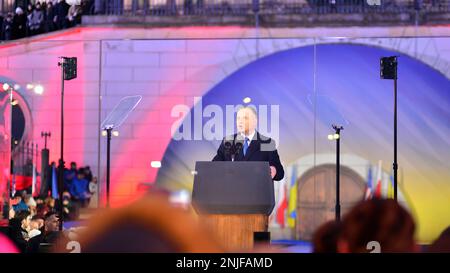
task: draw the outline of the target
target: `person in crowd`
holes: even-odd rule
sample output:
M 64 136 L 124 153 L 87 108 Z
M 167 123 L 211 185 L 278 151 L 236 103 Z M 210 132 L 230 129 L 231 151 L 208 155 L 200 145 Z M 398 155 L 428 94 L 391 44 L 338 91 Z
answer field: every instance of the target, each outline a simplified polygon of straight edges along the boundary
M 43 225 L 43 221 L 41 222 L 42 219 L 38 218 L 32 218 L 30 222 L 28 234 L 28 236 L 30 239 L 41 234 L 41 232 L 40 228 L 42 227 L 41 224 Z
M 73 200 L 79 202 L 82 207 L 86 207 L 86 206 L 89 202 L 90 195 L 88 191 L 88 181 L 85 179 L 84 170 L 83 168 L 80 168 L 77 173 L 77 177 L 73 180 L 69 191 L 71 196 Z
M 80 208 L 82 204 L 77 203 L 77 201 L 72 199 L 72 195 L 68 192 L 64 192 L 63 195 L 63 216 L 66 221 L 69 220 L 77 220 L 79 217 L 80 212 L 79 208 Z
M 55 17 L 54 21 L 56 25 L 58 30 L 61 29 L 67 28 L 67 19 L 68 11 L 70 6 L 67 4 L 65 0 L 59 0 L 59 2 L 54 6 L 55 10 Z
M 67 170 L 66 168 L 64 171 L 64 191 L 70 190 L 72 182 L 77 176 L 77 166 L 76 162 L 71 162 L 70 167 L 71 168 Z
M 3 26 L 5 21 L 5 18 L 3 14 L 0 14 L 0 40 L 4 40 Z
M 50 211 L 50 212 L 55 210 L 55 198 L 54 200 L 51 196 L 47 197 L 44 201 L 45 206 L 47 207 L 48 211 Z
M 55 30 L 55 21 L 54 23 L 55 16 L 55 12 L 53 4 L 51 1 L 49 1 L 45 10 L 45 15 L 46 13 L 45 20 L 45 32 L 50 32 Z
M 17 7 L 15 11 L 15 14 L 13 18 L 12 31 L 12 39 L 17 39 L 24 38 L 26 35 L 26 23 L 27 19 L 26 15 L 21 7 Z
M 205 227 L 193 218 L 192 214 L 181 209 L 174 207 L 169 203 L 168 196 L 155 193 L 150 196 L 145 197 L 127 206 L 113 210 L 103 212 L 94 216 L 86 229 L 80 233 L 79 240 L 83 253 L 101 252 L 114 253 L 140 253 L 163 252 L 222 252 L 223 250 L 217 243 Z
M 42 33 L 43 26 L 44 20 L 44 13 L 39 2 L 36 5 L 34 10 L 32 12 L 30 17 L 30 14 L 28 18 L 29 20 L 29 25 L 30 35 L 34 35 Z
M 91 182 L 93 178 L 92 172 L 90 168 L 90 166 L 85 166 L 84 169 L 85 179 L 89 182 Z
M 13 219 L 10 219 L 9 226 L 9 237 L 16 245 L 23 254 L 26 250 L 28 244 L 27 242 L 29 238 L 28 235 L 29 226 L 31 218 L 30 213 L 24 210 L 17 213 Z
M 30 3 L 27 5 L 26 12 L 26 36 L 27 36 L 31 35 L 30 28 L 30 24 L 32 15 L 34 10 L 34 6 Z M 24 170 L 25 175 L 29 175 L 28 174 L 30 167 L 30 159 L 28 159 L 25 165 Z M 31 163 L 32 165 L 32 162 Z
M 26 251 L 29 253 L 33 253 L 44 252 L 41 248 L 42 244 L 46 246 L 46 248 L 51 248 L 55 247 L 59 242 L 63 243 L 67 240 L 64 238 L 64 234 L 59 231 L 59 218 L 56 212 L 50 212 L 45 215 L 44 221 L 44 225 L 39 235 L 35 236 L 29 240 Z
M 22 192 L 18 191 L 20 192 L 16 192 L 13 199 L 12 200 L 13 208 L 16 213 L 24 210 L 26 211 L 30 210 L 29 209 L 22 196 Z
M 312 238 L 313 250 L 314 253 L 337 253 L 337 242 L 339 235 L 341 226 L 340 222 L 334 221 L 329 221 L 320 226 L 314 233 Z
M 89 192 L 91 197 L 90 199 L 89 206 L 92 208 L 97 208 L 98 206 L 98 184 L 97 177 L 93 177 L 91 181 L 89 183 Z
M 87 15 L 93 14 L 94 12 L 94 0 L 81 0 L 82 14 Z
M 37 223 L 37 228 L 41 231 L 43 231 L 44 225 L 45 223 L 44 218 L 45 216 L 43 217 L 36 215 L 31 218 L 31 221 L 33 221 Z
M 414 238 L 414 234 L 416 226 L 412 216 L 397 202 L 391 199 L 372 199 L 360 203 L 355 206 L 343 217 L 342 222 L 341 231 L 337 241 L 337 251 L 341 253 L 367 253 L 373 250 L 372 245 L 379 245 L 379 252 L 417 252 L 419 249 Z
M 53 160 L 51 163 L 51 164 L 46 167 L 45 170 L 46 175 L 45 176 L 45 182 L 41 184 L 41 187 L 39 195 L 43 199 L 47 198 L 49 191 L 53 190 L 52 187 L 53 173 L 53 169 L 56 168 L 56 164 Z M 56 176 L 57 174 L 57 168 L 56 171 Z
M 36 215 L 37 211 L 36 209 L 37 205 L 35 200 L 34 199 L 31 194 L 26 194 L 24 197 L 24 201 L 28 208 L 32 216 Z
M 82 10 L 80 5 L 72 4 L 74 5 L 71 5 L 68 11 L 67 20 L 67 27 L 73 27 L 79 24 L 81 24 L 81 18 Z
M 435 241 L 427 248 L 426 252 L 435 253 L 450 253 L 450 226 L 445 229 Z
M 2 31 L 3 29 L 3 39 L 7 41 L 12 39 L 13 37 L 12 33 L 13 27 L 13 20 L 14 14 L 10 12 L 9 11 L 4 20 Z

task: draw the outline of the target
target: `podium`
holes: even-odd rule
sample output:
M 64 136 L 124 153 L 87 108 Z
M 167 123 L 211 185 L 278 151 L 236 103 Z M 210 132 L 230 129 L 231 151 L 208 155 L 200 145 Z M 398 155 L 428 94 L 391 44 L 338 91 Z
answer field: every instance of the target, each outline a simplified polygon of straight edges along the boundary
M 273 182 L 270 175 L 269 162 L 231 161 L 215 161 L 213 162 L 196 162 L 194 182 L 192 197 L 192 204 L 202 222 L 209 227 L 226 249 L 234 251 L 253 249 L 255 235 L 268 231 L 268 217 L 272 211 L 275 203 Z

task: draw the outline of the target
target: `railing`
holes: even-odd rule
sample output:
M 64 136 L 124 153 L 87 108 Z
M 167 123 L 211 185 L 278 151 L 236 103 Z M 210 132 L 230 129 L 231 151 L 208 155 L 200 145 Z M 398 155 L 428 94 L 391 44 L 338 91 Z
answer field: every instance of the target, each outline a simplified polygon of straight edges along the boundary
M 38 144 L 30 142 L 26 142 L 18 145 L 13 145 L 12 156 L 12 160 L 14 165 L 13 168 L 13 172 L 19 174 L 30 176 L 32 175 L 31 165 L 37 166 L 40 154 L 38 148 Z
M 354 13 L 403 13 L 421 11 L 419 12 L 434 13 L 450 12 L 450 0 L 432 0 L 428 1 L 406 0 L 389 1 L 383 0 L 287 0 L 283 1 L 269 0 L 231 0 L 227 1 L 221 0 L 149 0 L 96 0 L 94 6 L 94 11 L 96 14 L 117 15 L 141 15 L 162 16 L 185 15 L 248 15 L 257 12 L 262 15 L 267 14 L 281 15 L 312 14 L 345 13 L 349 14 Z

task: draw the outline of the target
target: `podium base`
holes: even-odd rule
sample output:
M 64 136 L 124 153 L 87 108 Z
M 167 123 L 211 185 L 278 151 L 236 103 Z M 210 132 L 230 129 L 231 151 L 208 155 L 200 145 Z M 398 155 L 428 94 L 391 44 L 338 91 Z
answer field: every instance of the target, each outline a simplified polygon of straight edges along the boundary
M 207 225 L 224 248 L 228 251 L 248 250 L 254 248 L 254 232 L 268 232 L 268 216 L 261 214 L 206 214 L 204 215 L 200 215 L 200 220 Z

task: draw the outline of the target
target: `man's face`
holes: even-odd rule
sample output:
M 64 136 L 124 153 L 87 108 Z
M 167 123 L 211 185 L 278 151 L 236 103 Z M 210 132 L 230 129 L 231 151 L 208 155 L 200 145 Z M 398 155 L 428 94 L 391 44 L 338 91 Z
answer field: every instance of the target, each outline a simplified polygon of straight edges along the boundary
M 239 133 L 243 133 L 247 135 L 255 130 L 257 125 L 257 118 L 253 111 L 247 108 L 243 108 L 238 111 L 237 116 L 237 129 Z
M 44 225 L 44 220 L 42 219 L 37 219 L 36 221 L 38 224 L 38 229 L 41 229 Z
M 41 228 L 39 226 L 39 222 L 36 220 L 32 220 L 30 223 L 30 230 L 37 229 Z
M 58 231 L 59 225 L 59 219 L 55 216 L 57 215 L 52 215 L 47 219 L 45 223 L 46 231 Z

